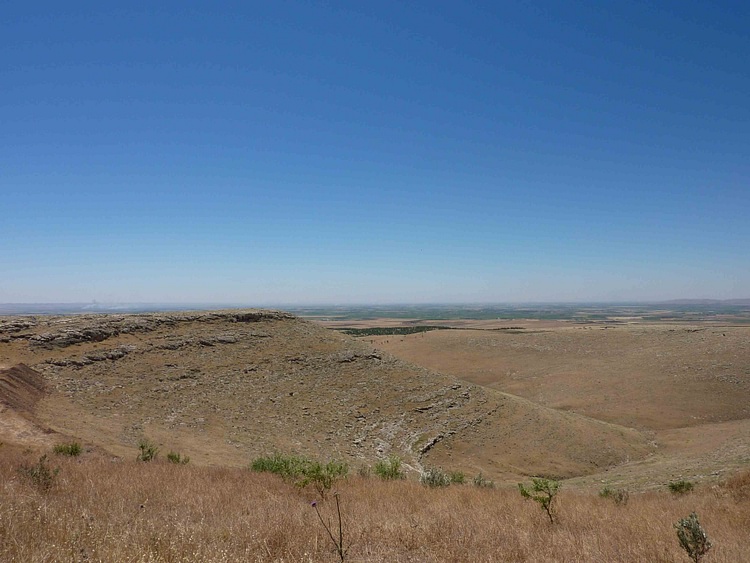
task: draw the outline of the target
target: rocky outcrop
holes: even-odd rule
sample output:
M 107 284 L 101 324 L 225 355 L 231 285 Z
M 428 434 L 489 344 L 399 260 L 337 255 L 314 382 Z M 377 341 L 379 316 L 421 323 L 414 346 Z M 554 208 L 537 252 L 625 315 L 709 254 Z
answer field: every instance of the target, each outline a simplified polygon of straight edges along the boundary
M 293 315 L 284 312 L 267 310 L 234 310 L 228 311 L 134 314 L 128 315 L 80 315 L 72 317 L 46 317 L 39 321 L 12 317 L 0 324 L 0 340 L 8 341 L 12 334 L 16 339 L 19 332 L 33 328 L 37 329 L 36 333 L 25 335 L 31 345 L 47 348 L 63 348 L 82 343 L 102 342 L 120 335 L 139 334 L 152 332 L 164 327 L 171 327 L 186 323 L 255 323 L 272 320 L 293 319 Z M 207 340 L 202 344 L 227 343 L 219 339 L 215 342 Z M 39 331 L 40 325 L 45 330 Z

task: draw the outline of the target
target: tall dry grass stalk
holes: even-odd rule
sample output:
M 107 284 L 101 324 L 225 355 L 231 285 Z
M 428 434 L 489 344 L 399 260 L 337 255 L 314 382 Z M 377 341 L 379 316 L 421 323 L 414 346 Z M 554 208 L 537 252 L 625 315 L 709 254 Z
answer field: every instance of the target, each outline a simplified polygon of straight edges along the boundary
M 310 502 L 316 498 L 313 490 L 300 490 L 272 475 L 253 473 L 247 470 L 182 466 L 161 462 L 147 464 L 92 457 L 51 459 L 61 469 L 53 487 L 47 493 L 32 485 L 16 468 L 39 457 L 0 449 L 0 561 L 31 563 L 61 561 L 100 562 L 289 562 L 336 561 L 338 557 Z M 590 492 L 561 491 L 555 525 L 550 523 L 536 505 L 524 501 L 515 488 L 489 490 L 468 485 L 431 489 L 409 481 L 386 482 L 373 478 L 351 477 L 338 485 L 345 532 L 352 546 L 347 561 L 398 562 L 444 561 L 448 562 L 547 561 L 584 562 L 676 562 L 688 560 L 678 545 L 673 522 L 695 511 L 715 546 L 705 561 L 732 563 L 750 561 L 750 504 L 746 495 L 750 472 L 723 487 L 703 488 L 679 498 L 667 492 L 632 494 L 627 505 L 619 506 Z M 317 499 L 322 518 L 335 521 L 333 501 Z

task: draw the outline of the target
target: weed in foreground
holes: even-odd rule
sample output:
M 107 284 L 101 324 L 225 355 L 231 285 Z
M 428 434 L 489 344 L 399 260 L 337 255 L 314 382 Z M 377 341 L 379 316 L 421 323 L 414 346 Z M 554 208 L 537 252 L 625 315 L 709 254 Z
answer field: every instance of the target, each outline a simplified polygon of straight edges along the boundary
M 344 545 L 343 523 L 342 519 L 340 506 L 339 493 L 335 491 L 334 496 L 336 504 L 336 510 L 338 529 L 338 536 L 335 536 L 333 532 L 330 520 L 326 524 L 319 510 L 317 501 L 310 504 L 314 508 L 320 522 L 328 534 L 328 535 L 336 550 L 341 562 L 344 563 L 349 548 Z
M 522 483 L 518 484 L 519 490 L 522 496 L 527 499 L 530 499 L 538 503 L 547 514 L 551 523 L 554 523 L 553 508 L 553 502 L 560 488 L 560 483 L 553 480 L 541 478 L 533 478 L 531 489 L 527 489 Z
M 22 465 L 18 470 L 21 474 L 28 478 L 40 492 L 45 493 L 49 491 L 54 485 L 60 470 L 59 468 L 51 468 L 47 461 L 47 454 L 41 456 L 37 463 L 32 465 Z
M 695 563 L 699 563 L 703 556 L 711 549 L 712 545 L 705 531 L 700 524 L 697 515 L 693 512 L 689 517 L 681 519 L 674 525 L 676 529 L 679 542 L 681 546 Z
M 67 443 L 59 444 L 54 446 L 53 451 L 55 454 L 62 455 L 73 457 L 79 456 L 82 452 L 82 448 L 80 443 L 76 442 Z

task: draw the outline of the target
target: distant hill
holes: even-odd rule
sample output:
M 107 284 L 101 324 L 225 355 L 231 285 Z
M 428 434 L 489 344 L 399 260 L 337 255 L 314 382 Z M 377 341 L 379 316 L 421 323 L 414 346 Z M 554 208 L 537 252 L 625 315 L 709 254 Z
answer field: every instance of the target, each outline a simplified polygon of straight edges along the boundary
M 704 305 L 709 306 L 713 305 L 730 306 L 750 306 L 750 298 L 745 299 L 728 299 L 724 300 L 712 299 L 681 299 L 658 302 L 657 304 L 674 305 Z

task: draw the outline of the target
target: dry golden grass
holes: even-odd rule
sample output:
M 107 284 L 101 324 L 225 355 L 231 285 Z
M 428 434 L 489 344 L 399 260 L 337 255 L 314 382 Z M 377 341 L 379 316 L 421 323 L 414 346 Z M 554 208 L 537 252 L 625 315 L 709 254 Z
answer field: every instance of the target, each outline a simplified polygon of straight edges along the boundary
M 0 452 L 0 560 L 22 562 L 71 561 L 176 562 L 260 561 L 335 561 L 339 559 L 309 502 L 315 498 L 312 490 L 300 490 L 274 476 L 238 469 L 178 466 L 162 462 L 140 463 L 87 454 L 80 458 L 51 457 L 52 464 L 61 468 L 55 486 L 47 493 L 39 491 L 17 468 L 37 461 L 39 453 L 23 453 L 6 446 Z M 727 481 L 723 486 L 702 487 L 692 494 L 676 497 L 667 492 L 631 493 L 629 503 L 619 506 L 592 493 L 565 491 L 560 493 L 557 524 L 551 526 L 537 505 L 523 500 L 515 489 L 482 490 L 468 485 L 429 490 L 412 481 L 383 482 L 375 478 L 350 477 L 339 485 L 345 524 L 345 543 L 351 545 L 349 561 L 457 561 L 676 562 L 688 560 L 678 544 L 672 524 L 695 510 L 714 544 L 706 562 L 750 562 L 750 506 L 745 498 L 750 472 Z M 330 499 L 318 503 L 324 518 L 333 517 L 334 504 Z

